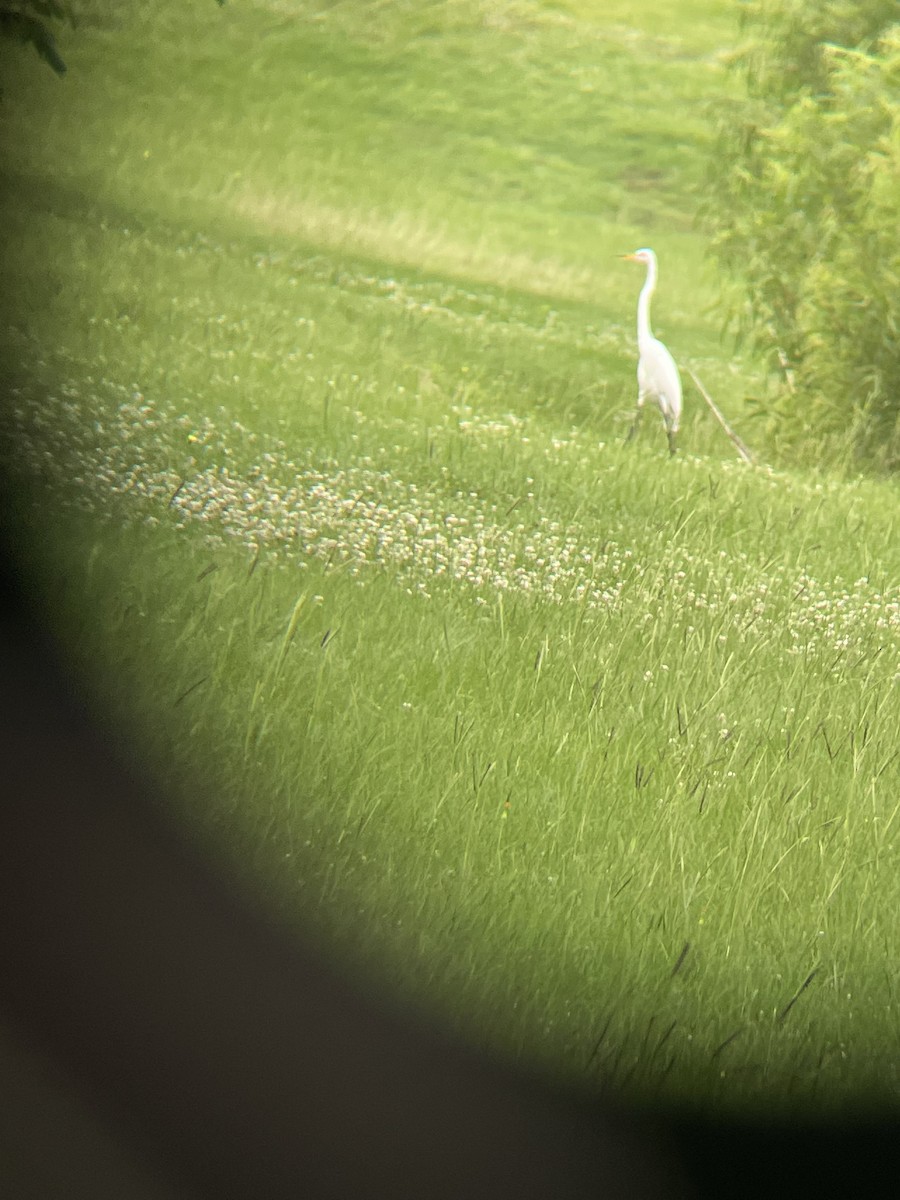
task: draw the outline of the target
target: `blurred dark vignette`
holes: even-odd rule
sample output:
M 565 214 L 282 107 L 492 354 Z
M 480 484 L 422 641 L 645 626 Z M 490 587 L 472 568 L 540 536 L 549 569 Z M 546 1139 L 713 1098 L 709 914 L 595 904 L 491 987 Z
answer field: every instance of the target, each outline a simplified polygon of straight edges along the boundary
M 366 995 L 312 952 L 273 928 L 169 828 L 111 734 L 88 719 L 7 563 L 2 578 L 2 729 L 5 781 L 0 834 L 0 1109 L 0 1171 L 3 1195 L 13 1198 L 330 1197 L 621 1197 L 894 1196 L 900 1163 L 898 1126 L 886 1122 L 815 1128 L 720 1125 L 697 1118 L 615 1113 L 481 1061 L 471 1050 Z

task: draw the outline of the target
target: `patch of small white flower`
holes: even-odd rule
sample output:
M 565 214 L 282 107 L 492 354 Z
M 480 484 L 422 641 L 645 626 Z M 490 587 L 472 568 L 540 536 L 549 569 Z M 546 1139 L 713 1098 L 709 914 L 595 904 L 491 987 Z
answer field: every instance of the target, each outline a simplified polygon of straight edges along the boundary
M 236 539 L 253 548 L 271 547 L 302 568 L 309 559 L 340 564 L 352 577 L 388 567 L 408 591 L 430 598 L 441 583 L 470 588 L 479 604 L 501 593 L 525 594 L 558 604 L 575 602 L 594 608 L 618 604 L 631 584 L 664 600 L 667 611 L 719 622 L 718 642 L 778 632 L 786 638 L 786 652 L 810 656 L 824 652 L 840 654 L 857 648 L 889 654 L 900 682 L 900 588 L 877 590 L 868 579 L 825 587 L 807 573 L 762 572 L 742 552 L 701 560 L 675 543 L 664 550 L 662 562 L 642 563 L 632 549 L 607 539 L 602 546 L 587 545 L 579 530 L 541 516 L 525 521 L 473 492 L 445 495 L 400 478 L 364 457 L 349 465 L 293 461 L 283 443 L 262 439 L 235 421 L 204 419 L 197 425 L 172 407 L 160 408 L 135 390 L 91 420 L 92 405 L 71 389 L 40 409 L 24 402 L 14 410 L 16 451 L 22 467 L 46 481 L 59 484 L 63 501 L 94 511 L 107 511 L 113 496 L 136 503 L 133 515 L 152 524 L 168 519 L 181 528 L 200 522 L 214 538 Z M 524 437 L 522 420 L 513 414 L 485 419 L 465 407 L 455 414 L 461 433 L 491 440 Z M 580 449 L 576 430 L 550 440 L 547 451 Z M 234 446 L 241 446 L 241 459 L 255 458 L 251 465 L 237 468 Z M 685 455 L 679 469 L 692 470 L 692 461 Z M 172 466 L 181 454 L 185 464 L 180 472 Z M 100 380 L 104 392 L 115 386 Z

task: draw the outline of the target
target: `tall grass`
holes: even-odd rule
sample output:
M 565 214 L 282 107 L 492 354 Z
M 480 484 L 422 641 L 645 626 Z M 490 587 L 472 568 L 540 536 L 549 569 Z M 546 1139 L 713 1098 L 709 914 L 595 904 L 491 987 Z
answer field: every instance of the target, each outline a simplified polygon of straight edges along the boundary
M 2 334 L 9 363 L 2 437 L 13 499 L 5 520 L 42 606 L 103 712 L 114 714 L 168 790 L 187 834 L 210 844 L 284 919 L 312 924 L 337 952 L 493 1050 L 581 1083 L 649 1100 L 770 1109 L 895 1102 L 900 601 L 894 494 L 889 484 L 742 465 L 696 399 L 674 462 L 653 423 L 623 446 L 633 401 L 635 278 L 613 253 L 652 241 L 664 264 L 655 323 L 736 416 L 755 369 L 720 346 L 691 212 L 707 134 L 698 103 L 725 85 L 716 63 L 731 34 L 727 9 L 714 3 L 661 7 L 641 30 L 613 6 L 480 5 L 232 6 L 204 18 L 177 5 L 132 6 L 124 16 L 101 4 L 69 48 L 68 94 L 27 61 L 5 64 L 20 85 L 1 114 L 13 153 L 1 205 L 10 240 Z

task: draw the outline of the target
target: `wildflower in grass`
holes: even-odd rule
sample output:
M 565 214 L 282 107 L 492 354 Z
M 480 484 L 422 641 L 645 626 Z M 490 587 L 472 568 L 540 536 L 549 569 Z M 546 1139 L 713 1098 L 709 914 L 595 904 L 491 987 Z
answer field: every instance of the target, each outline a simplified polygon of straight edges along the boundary
M 341 564 L 352 577 L 389 568 L 407 592 L 428 599 L 436 584 L 469 589 L 478 605 L 512 590 L 558 606 L 573 602 L 589 610 L 621 605 L 631 594 L 643 605 L 642 589 L 649 570 L 634 547 L 608 538 L 601 549 L 583 544 L 577 533 L 542 515 L 510 521 L 509 503 L 495 504 L 470 489 L 452 494 L 400 478 L 365 454 L 341 467 L 312 459 L 296 462 L 277 439 L 260 439 L 242 424 L 207 417 L 197 423 L 172 404 L 158 402 L 136 383 L 126 388 L 102 379 L 62 389 L 37 404 L 20 394 L 7 416 L 22 464 L 60 489 L 61 502 L 101 512 L 126 496 L 138 521 L 169 519 L 179 528 L 202 522 L 212 535 L 279 549 L 281 562 L 302 571 L 306 559 Z M 707 560 L 674 543 L 652 570 L 663 573 L 669 606 L 703 617 L 683 627 L 686 638 L 708 629 L 709 617 L 726 607 L 730 626 L 709 632 L 718 647 L 730 639 L 784 638 L 786 653 L 806 657 L 853 652 L 889 653 L 895 665 L 891 678 L 900 680 L 900 588 L 878 589 L 867 576 L 823 586 L 806 570 L 793 575 L 785 567 L 758 571 L 744 552 L 720 551 Z M 456 415 L 465 436 L 486 439 L 521 437 L 526 423 L 512 414 L 486 417 L 461 404 Z M 684 457 L 678 469 L 707 472 L 709 464 Z M 204 460 L 184 459 L 185 440 Z M 642 620 L 652 630 L 656 611 L 645 611 Z M 577 430 L 553 443 L 577 443 Z M 788 479 L 772 475 L 773 486 L 785 488 Z M 120 396 L 110 409 L 109 393 Z M 531 493 L 534 477 L 523 481 Z

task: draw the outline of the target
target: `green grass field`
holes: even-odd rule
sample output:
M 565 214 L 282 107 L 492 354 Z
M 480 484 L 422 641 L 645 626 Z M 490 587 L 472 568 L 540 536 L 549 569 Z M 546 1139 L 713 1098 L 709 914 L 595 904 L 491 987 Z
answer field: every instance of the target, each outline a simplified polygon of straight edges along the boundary
M 711 105 L 733 86 L 722 64 L 738 37 L 731 6 L 719 0 L 633 6 L 622 3 L 267 3 L 114 5 L 93 0 L 78 30 L 59 39 L 70 69 L 62 82 L 19 48 L 3 48 L 3 301 L 5 532 L 86 693 L 168 789 L 179 820 L 283 920 L 315 929 L 340 957 L 491 1051 L 591 1089 L 613 1090 L 636 1101 L 771 1112 L 896 1105 L 900 1088 L 897 1008 L 900 890 L 900 559 L 894 482 L 833 477 L 777 458 L 743 404 L 763 387 L 758 366 L 720 337 L 720 290 L 695 221 L 711 139 Z M 634 309 L 642 273 L 614 256 L 648 243 L 661 257 L 653 324 L 683 366 L 695 368 L 759 458 L 745 468 L 687 380 L 681 452 L 671 461 L 655 418 L 626 446 L 635 393 Z

